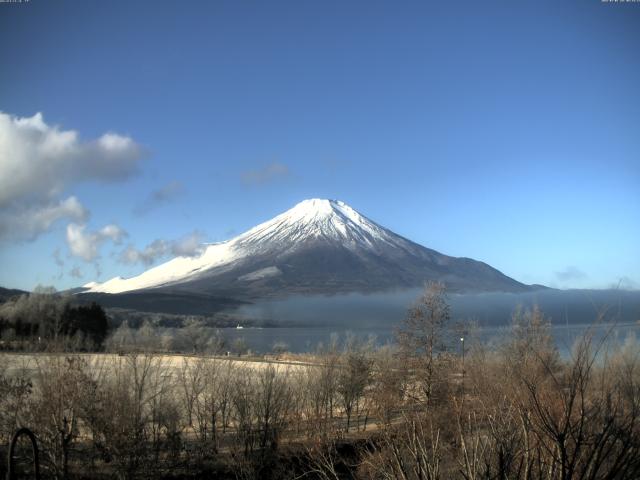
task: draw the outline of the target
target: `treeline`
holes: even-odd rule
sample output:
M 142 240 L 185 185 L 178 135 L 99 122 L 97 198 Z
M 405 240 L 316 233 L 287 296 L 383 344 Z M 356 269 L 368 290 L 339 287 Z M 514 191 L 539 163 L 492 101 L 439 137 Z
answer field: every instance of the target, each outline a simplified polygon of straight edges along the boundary
M 126 319 L 116 328 L 111 330 L 104 344 L 107 351 L 119 353 L 131 352 L 178 353 L 220 355 L 231 349 L 236 353 L 242 354 L 247 353 L 247 348 L 235 349 L 235 345 L 228 345 L 220 330 L 208 326 L 202 320 L 195 318 L 186 320 L 181 328 L 167 328 L 159 327 L 150 321 L 146 321 L 138 328 L 131 327 Z
M 111 326 L 117 327 L 124 323 L 130 327 L 136 329 L 141 327 L 145 324 L 150 324 L 157 328 L 171 329 L 172 328 L 181 328 L 192 323 L 197 323 L 212 328 L 232 328 L 241 323 L 248 326 L 256 326 L 254 321 L 234 313 L 217 312 L 211 315 L 206 315 L 176 314 L 130 310 L 121 308 L 108 308 L 109 318 Z
M 8 299 L 5 303 L 0 304 L 0 336 L 1 346 L 6 349 L 42 350 L 57 345 L 61 348 L 92 350 L 100 349 L 108 333 L 109 327 L 108 319 L 102 307 L 95 303 L 87 305 L 74 305 L 71 296 L 56 293 L 54 289 L 40 288 L 32 292 Z
M 510 330 L 496 347 L 488 348 L 470 330 L 456 329 L 454 334 L 465 337 L 466 351 L 451 351 L 445 338 L 452 333 L 448 306 L 442 285 L 430 285 L 398 330 L 397 344 L 380 348 L 353 338 L 323 346 L 303 364 L 254 363 L 199 356 L 161 356 L 143 348 L 110 355 L 81 356 L 70 354 L 26 357 L 3 356 L 0 373 L 0 441 L 5 447 L 12 432 L 21 425 L 34 429 L 40 445 L 43 471 L 52 478 L 175 478 L 302 479 L 526 479 L 634 479 L 640 477 L 640 350 L 634 342 L 609 347 L 604 340 L 595 341 L 588 331 L 575 345 L 570 359 L 561 359 L 551 336 L 549 323 L 540 310 L 516 310 Z

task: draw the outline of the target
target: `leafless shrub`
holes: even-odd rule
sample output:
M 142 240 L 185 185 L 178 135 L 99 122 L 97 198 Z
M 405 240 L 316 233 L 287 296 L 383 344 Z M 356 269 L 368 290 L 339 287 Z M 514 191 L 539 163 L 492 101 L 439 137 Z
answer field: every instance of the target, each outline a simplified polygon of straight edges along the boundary
M 296 478 L 312 478 L 320 480 L 340 480 L 343 478 L 340 474 L 338 466 L 340 459 L 337 450 L 335 441 L 320 437 L 316 437 L 309 442 L 305 449 L 305 454 L 304 459 L 307 466 L 304 473 Z
M 442 478 L 441 466 L 443 451 L 440 431 L 429 414 L 406 414 L 399 425 L 384 430 L 382 436 L 371 451 L 365 453 L 359 472 L 365 478 L 404 480 L 436 480 Z

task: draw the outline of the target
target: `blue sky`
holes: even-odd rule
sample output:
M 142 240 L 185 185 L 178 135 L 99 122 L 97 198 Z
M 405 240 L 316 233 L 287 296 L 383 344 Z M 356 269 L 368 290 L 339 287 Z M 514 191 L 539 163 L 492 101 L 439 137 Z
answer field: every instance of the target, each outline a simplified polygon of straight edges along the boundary
M 341 199 L 379 223 L 412 240 L 447 254 L 481 259 L 520 281 L 566 288 L 603 288 L 620 283 L 629 289 L 640 286 L 640 4 L 581 1 L 336 2 L 114 1 L 105 2 L 32 0 L 25 3 L 0 3 L 0 278 L 1 286 L 30 289 L 39 284 L 66 288 L 119 275 L 131 276 L 201 242 L 227 239 L 311 197 Z

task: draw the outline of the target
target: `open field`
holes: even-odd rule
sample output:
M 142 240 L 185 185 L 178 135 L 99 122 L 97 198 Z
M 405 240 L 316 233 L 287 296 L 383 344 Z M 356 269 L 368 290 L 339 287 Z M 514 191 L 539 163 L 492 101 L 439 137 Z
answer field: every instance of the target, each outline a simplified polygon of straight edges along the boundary
M 169 354 L 163 353 L 155 354 L 139 353 L 143 357 L 147 356 L 174 374 L 182 368 L 185 362 L 205 361 L 220 365 L 230 365 L 233 369 L 242 368 L 259 371 L 272 366 L 278 371 L 286 370 L 294 372 L 311 367 L 317 367 L 321 364 L 313 362 L 314 357 L 310 357 L 309 361 L 299 360 L 279 360 L 271 358 L 222 356 L 189 354 Z M 0 365 L 10 376 L 24 370 L 32 374 L 37 371 L 39 363 L 47 362 L 56 357 L 64 357 L 68 355 L 64 353 L 35 353 L 1 352 L 0 357 Z M 74 357 L 82 358 L 91 370 L 98 371 L 104 370 L 109 371 L 126 361 L 126 355 L 114 353 L 97 353 L 73 353 Z

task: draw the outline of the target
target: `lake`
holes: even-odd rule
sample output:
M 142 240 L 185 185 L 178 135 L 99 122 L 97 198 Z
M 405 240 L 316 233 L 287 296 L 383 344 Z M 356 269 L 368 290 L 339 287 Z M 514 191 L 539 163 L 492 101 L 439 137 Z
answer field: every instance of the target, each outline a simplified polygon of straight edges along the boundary
M 374 336 L 378 345 L 392 341 L 394 329 L 402 322 L 408 309 L 419 295 L 420 289 L 368 295 L 356 294 L 333 296 L 313 296 L 261 302 L 240 309 L 241 315 L 255 322 L 266 322 L 279 326 L 274 328 L 221 329 L 229 342 L 242 337 L 251 349 L 257 352 L 270 352 L 275 342 L 284 342 L 292 352 L 312 351 L 320 344 L 328 344 L 333 333 L 344 339 L 348 331 L 362 339 Z M 640 292 L 619 290 L 553 290 L 549 289 L 521 294 L 499 293 L 467 294 L 452 294 L 447 297 L 451 307 L 451 325 L 472 322 L 478 326 L 475 338 L 489 345 L 507 333 L 512 313 L 518 305 L 529 308 L 537 304 L 553 324 L 552 333 L 562 354 L 567 356 L 575 340 L 599 317 L 607 324 L 594 328 L 596 338 L 607 334 L 612 341 L 621 342 L 638 333 L 640 317 Z M 455 338 L 459 342 L 458 334 L 452 334 Z
M 382 327 L 347 329 L 337 329 L 317 327 L 283 327 L 281 328 L 249 328 L 237 329 L 233 328 L 221 329 L 223 336 L 229 345 L 241 337 L 253 352 L 264 353 L 271 352 L 275 343 L 283 342 L 291 352 L 300 353 L 314 351 L 320 345 L 327 345 L 331 340 L 332 335 L 336 335 L 341 345 L 349 334 L 365 341 L 372 337 L 377 345 L 382 345 L 393 342 L 394 332 L 394 327 Z M 627 341 L 632 341 L 640 337 L 640 324 L 601 324 L 593 328 L 593 338 L 597 341 L 605 337 L 613 344 L 620 345 Z M 575 324 L 570 326 L 559 325 L 552 325 L 552 333 L 561 355 L 565 358 L 569 356 L 572 347 L 577 339 L 586 332 L 590 325 L 581 325 Z M 488 346 L 495 346 L 509 334 L 509 328 L 505 326 L 482 327 L 465 338 L 467 350 L 471 343 L 479 341 Z M 458 334 L 454 332 L 450 335 L 455 338 L 455 342 L 450 342 L 450 349 L 460 351 Z

